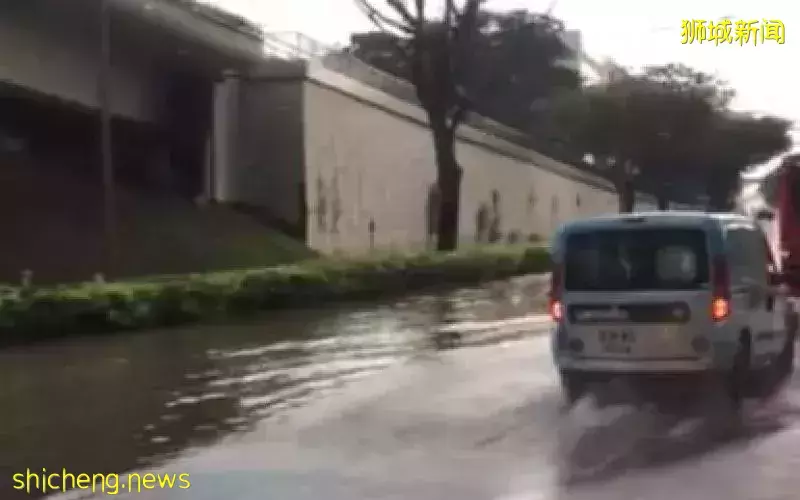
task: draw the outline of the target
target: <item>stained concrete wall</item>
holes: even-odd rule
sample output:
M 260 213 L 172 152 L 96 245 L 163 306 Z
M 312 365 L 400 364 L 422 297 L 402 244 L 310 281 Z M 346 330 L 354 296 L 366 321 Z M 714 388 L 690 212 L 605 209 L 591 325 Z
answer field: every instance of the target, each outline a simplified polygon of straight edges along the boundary
M 272 216 L 292 226 L 300 226 L 304 212 L 301 208 L 303 198 L 302 191 L 305 180 L 304 161 L 304 125 L 301 119 L 303 104 L 303 87 L 298 80 L 263 80 L 256 77 L 243 82 L 241 87 L 239 131 L 237 135 L 236 168 L 235 180 L 229 188 L 236 196 L 236 201 L 265 208 Z
M 421 248 L 429 244 L 427 208 L 429 187 L 435 182 L 436 175 L 431 136 L 421 109 L 323 68 L 311 66 L 305 84 L 304 114 L 307 197 L 309 207 L 308 240 L 311 247 L 323 251 L 364 252 L 372 247 Z M 469 127 L 462 127 L 456 153 L 464 170 L 459 228 L 460 240 L 464 243 L 475 242 L 477 213 L 483 204 L 492 212 L 492 191 L 499 193 L 498 207 L 504 235 L 515 233 L 524 240 L 533 234 L 545 239 L 560 224 L 572 218 L 610 212 L 617 208 L 616 193 L 607 181 Z M 374 236 L 370 232 L 370 221 L 374 223 Z
M 436 178 L 432 141 L 422 109 L 311 62 L 302 72 L 283 72 L 274 76 L 262 75 L 258 82 L 248 82 L 241 106 L 245 117 L 240 122 L 251 131 L 242 133 L 246 145 L 239 150 L 243 156 L 230 171 L 231 199 L 266 207 L 291 224 L 305 216 L 307 242 L 311 248 L 324 252 L 362 253 L 374 248 L 423 248 L 429 244 L 428 193 Z M 483 205 L 490 213 L 499 213 L 504 240 L 511 234 L 523 240 L 535 235 L 545 240 L 562 223 L 574 218 L 613 212 L 617 207 L 616 193 L 608 181 L 470 127 L 461 127 L 456 153 L 464 171 L 459 232 L 462 244 L 476 241 L 476 216 Z M 637 209 L 654 207 L 654 200 L 639 195 Z M 299 210 L 298 188 L 304 189 L 306 212 Z M 497 192 L 497 205 L 493 206 L 493 192 Z

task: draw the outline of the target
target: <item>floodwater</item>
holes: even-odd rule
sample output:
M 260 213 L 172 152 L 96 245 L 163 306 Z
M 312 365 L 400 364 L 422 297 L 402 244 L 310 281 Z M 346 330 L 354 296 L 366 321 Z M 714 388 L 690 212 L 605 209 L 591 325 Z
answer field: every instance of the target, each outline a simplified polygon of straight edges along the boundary
M 382 304 L 361 304 L 325 309 L 273 313 L 245 324 L 200 327 L 83 338 L 0 351 L 0 465 L 0 498 L 8 498 L 12 474 L 28 469 L 82 473 L 120 472 L 147 467 L 155 467 L 190 450 L 210 447 L 226 436 L 251 430 L 258 424 L 281 417 L 293 409 L 328 396 L 330 392 L 406 359 L 449 347 L 456 343 L 491 343 L 500 338 L 525 334 L 525 328 L 496 328 L 509 318 L 516 320 L 541 311 L 544 300 L 543 277 L 531 276 L 453 291 L 429 293 Z
M 672 413 L 631 401 L 602 405 L 590 396 L 566 412 L 550 353 L 547 317 L 541 313 L 544 300 L 543 278 L 529 277 L 468 289 L 419 295 L 392 302 L 276 314 L 245 324 L 78 339 L 0 352 L 0 499 L 30 498 L 11 487 L 12 474 L 31 469 L 73 473 L 120 472 L 118 498 L 128 500 L 398 500 L 518 500 L 665 500 L 670 499 L 791 500 L 800 492 L 800 372 L 768 401 L 748 401 L 740 416 L 716 409 L 712 392 L 700 393 L 698 412 L 683 407 Z M 126 471 L 172 475 L 186 474 L 191 488 L 136 488 Z M 60 500 L 108 498 L 101 487 L 55 496 Z

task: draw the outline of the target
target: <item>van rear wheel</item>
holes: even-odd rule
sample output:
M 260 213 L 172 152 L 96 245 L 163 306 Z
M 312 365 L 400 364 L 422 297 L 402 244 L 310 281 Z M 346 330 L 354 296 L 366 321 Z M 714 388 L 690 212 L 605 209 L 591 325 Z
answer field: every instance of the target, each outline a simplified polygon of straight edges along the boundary
M 785 322 L 787 333 L 786 342 L 776 362 L 776 366 L 779 379 L 781 383 L 791 376 L 794 369 L 795 347 L 798 328 L 798 312 L 791 309 L 787 313 Z
M 788 337 L 783 349 L 776 360 L 776 367 L 780 381 L 782 381 L 789 377 L 792 373 L 794 368 L 795 346 L 795 335 L 791 333 Z
M 760 370 L 755 380 L 756 392 L 755 396 L 762 399 L 768 398 L 774 395 L 792 375 L 794 368 L 796 333 L 794 328 L 788 329 L 786 339 L 782 349 L 768 366 Z
M 571 407 L 587 393 L 588 383 L 586 376 L 579 372 L 574 372 L 562 371 L 560 375 L 562 392 L 564 396 L 566 404 Z
M 788 379 L 792 374 L 794 370 L 795 347 L 796 339 L 796 329 L 791 329 L 787 334 L 787 338 L 782 350 L 777 357 L 774 363 L 774 384 L 776 389 Z
M 743 400 L 747 391 L 753 384 L 753 375 L 750 364 L 751 353 L 749 336 L 744 334 L 740 340 L 738 348 L 731 371 L 729 372 L 725 382 L 728 400 L 732 410 L 738 412 L 741 408 Z

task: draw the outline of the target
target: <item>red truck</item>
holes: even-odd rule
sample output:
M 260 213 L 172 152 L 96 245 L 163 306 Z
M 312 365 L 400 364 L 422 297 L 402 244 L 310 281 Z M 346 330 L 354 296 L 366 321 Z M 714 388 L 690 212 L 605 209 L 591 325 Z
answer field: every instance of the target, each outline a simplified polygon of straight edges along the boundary
M 756 213 L 755 217 L 762 225 L 780 274 L 780 281 L 789 298 L 787 314 L 787 326 L 791 331 L 796 332 L 800 321 L 800 264 L 800 154 L 790 154 L 783 158 L 779 167 L 772 175 L 771 182 L 775 182 L 776 196 L 775 210 L 763 209 Z
M 762 210 L 756 214 L 756 218 L 765 225 L 765 231 L 774 255 L 781 271 L 783 283 L 787 286 L 791 297 L 800 298 L 800 154 L 793 154 L 787 156 L 783 159 L 779 168 L 774 174 L 777 188 L 777 202 L 774 211 Z

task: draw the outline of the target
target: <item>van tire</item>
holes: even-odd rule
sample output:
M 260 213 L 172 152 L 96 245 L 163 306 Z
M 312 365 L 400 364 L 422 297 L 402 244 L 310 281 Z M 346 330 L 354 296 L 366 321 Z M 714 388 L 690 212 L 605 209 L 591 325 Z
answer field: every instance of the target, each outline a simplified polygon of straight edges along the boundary
M 768 366 L 760 371 L 756 383 L 758 393 L 757 397 L 761 399 L 766 399 L 771 397 L 779 391 L 783 385 L 791 376 L 794 370 L 794 366 L 796 335 L 796 323 L 792 323 L 789 317 L 787 320 L 787 333 L 785 342 L 781 350 Z
M 733 363 L 731 370 L 727 377 L 726 384 L 727 393 L 729 402 L 733 410 L 738 412 L 741 408 L 743 400 L 748 389 L 752 387 L 753 379 L 753 374 L 750 366 L 751 354 L 751 339 L 749 331 L 742 331 L 740 336 L 738 348 Z
M 787 338 L 782 350 L 775 361 L 775 367 L 777 382 L 778 385 L 782 383 L 788 378 L 790 377 L 794 369 L 795 348 L 796 336 L 796 330 L 787 331 Z
M 567 406 L 571 407 L 587 393 L 588 384 L 585 376 L 580 373 L 562 371 L 560 374 L 562 392 Z

